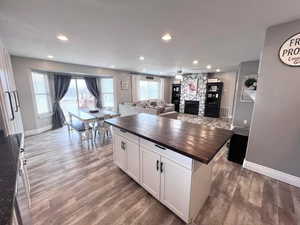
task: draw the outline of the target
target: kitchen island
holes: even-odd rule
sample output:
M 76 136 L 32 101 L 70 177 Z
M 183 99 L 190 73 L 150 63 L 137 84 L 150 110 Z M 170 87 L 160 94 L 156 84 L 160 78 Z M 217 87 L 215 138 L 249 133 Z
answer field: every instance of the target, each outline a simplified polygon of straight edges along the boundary
M 198 213 L 208 196 L 210 191 L 211 183 L 211 161 L 232 135 L 232 131 L 204 126 L 173 119 L 165 118 L 153 115 L 140 113 L 136 115 L 116 118 L 106 120 L 107 123 L 113 126 L 113 155 L 114 163 L 138 183 L 159 201 L 166 206 L 187 223 L 190 223 Z

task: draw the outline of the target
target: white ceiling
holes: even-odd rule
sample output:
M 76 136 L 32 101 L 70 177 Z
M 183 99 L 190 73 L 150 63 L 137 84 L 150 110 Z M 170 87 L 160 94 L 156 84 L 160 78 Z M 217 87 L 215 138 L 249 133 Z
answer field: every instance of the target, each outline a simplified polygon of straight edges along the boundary
M 0 0 L 0 35 L 4 43 L 11 53 L 16 55 L 47 59 L 47 55 L 53 55 L 55 61 L 59 61 L 93 66 L 108 67 L 114 65 L 118 69 L 142 72 L 144 68 L 147 73 L 170 75 L 182 67 L 185 72 L 205 70 L 205 66 L 211 63 L 213 72 L 217 67 L 227 71 L 234 69 L 242 61 L 258 59 L 263 45 L 265 30 L 268 26 L 300 18 L 300 0 L 294 0 L 21 0 Z M 169 43 L 162 42 L 161 37 L 166 32 L 172 33 L 173 38 Z M 66 43 L 57 40 L 56 35 L 60 33 L 65 34 L 70 40 Z M 196 59 L 200 62 L 196 67 L 191 62 Z M 143 62 L 138 59 L 141 54 L 146 58 Z

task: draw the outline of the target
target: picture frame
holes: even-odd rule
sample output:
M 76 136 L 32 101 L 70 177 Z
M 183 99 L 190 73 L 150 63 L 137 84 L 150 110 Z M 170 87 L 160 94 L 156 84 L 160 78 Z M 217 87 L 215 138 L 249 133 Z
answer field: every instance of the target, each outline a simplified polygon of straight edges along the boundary
M 121 83 L 121 90 L 128 90 L 129 88 L 129 82 L 127 81 L 122 80 Z
M 258 75 L 259 74 L 251 74 L 246 76 L 243 79 L 241 84 L 242 86 L 240 97 L 240 102 L 247 103 L 252 103 L 254 102 L 251 97 L 247 94 L 247 90 L 252 90 L 248 88 L 245 84 L 245 82 L 249 79 L 256 79 L 257 81 Z

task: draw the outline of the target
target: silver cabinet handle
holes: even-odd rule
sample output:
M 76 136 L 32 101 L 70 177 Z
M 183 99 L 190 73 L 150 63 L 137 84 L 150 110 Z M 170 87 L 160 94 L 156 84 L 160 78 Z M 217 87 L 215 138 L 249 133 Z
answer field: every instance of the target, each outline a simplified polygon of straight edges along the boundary
M 126 150 L 126 143 L 122 141 L 121 142 L 121 148 L 124 150 Z
M 13 94 L 15 102 L 15 108 L 16 106 L 15 112 L 18 112 L 19 110 L 19 105 L 20 107 L 19 103 L 19 99 L 17 91 L 13 91 Z
M 159 145 L 155 144 L 155 146 L 163 150 L 166 150 L 166 148 Z
M 11 93 L 8 91 L 4 92 L 7 93 L 9 98 L 10 106 L 10 108 L 12 116 L 10 119 L 12 121 L 15 119 L 13 106 L 12 103 Z

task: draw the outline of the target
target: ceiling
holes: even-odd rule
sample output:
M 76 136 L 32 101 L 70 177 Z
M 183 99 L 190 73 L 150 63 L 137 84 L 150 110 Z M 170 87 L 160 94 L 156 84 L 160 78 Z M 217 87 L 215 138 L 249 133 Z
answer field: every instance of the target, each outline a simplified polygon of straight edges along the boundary
M 109 68 L 114 65 L 116 69 L 166 75 L 174 74 L 177 70 L 182 68 L 184 72 L 192 72 L 205 71 L 206 64 L 211 64 L 214 72 L 218 67 L 223 71 L 235 70 L 241 61 L 253 60 L 258 59 L 263 45 L 265 29 L 272 25 L 300 18 L 300 0 L 178 0 L 21 0 L 0 0 L 0 36 L 11 54 L 22 56 L 47 59 L 48 54 L 55 56 L 52 60 L 71 63 L 96 66 Z M 167 32 L 174 38 L 168 43 L 161 41 L 161 36 Z M 69 42 L 61 42 L 55 37 L 59 34 L 64 34 L 69 38 Z M 139 56 L 145 56 L 145 61 L 139 61 Z M 193 64 L 193 60 L 199 60 L 198 66 Z

